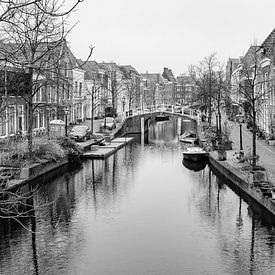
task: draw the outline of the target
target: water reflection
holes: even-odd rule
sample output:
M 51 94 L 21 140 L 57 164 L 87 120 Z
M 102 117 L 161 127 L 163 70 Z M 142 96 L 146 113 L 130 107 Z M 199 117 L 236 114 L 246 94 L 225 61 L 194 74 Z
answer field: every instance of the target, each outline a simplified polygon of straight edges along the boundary
M 187 169 L 197 172 L 202 170 L 206 167 L 207 163 L 207 161 L 202 161 L 196 162 L 184 159 L 183 158 L 182 163 Z
M 170 142 L 175 142 L 178 140 L 177 133 L 177 123 L 176 119 L 171 118 L 169 121 L 153 122 L 151 124 L 149 128 L 149 137 L 148 141 L 152 143 L 157 143 L 155 144 L 161 143 L 165 143 L 166 144 L 167 142 L 172 143 Z
M 228 187 L 226 181 L 214 173 L 207 165 L 195 173 L 183 165 L 181 145 L 177 143 L 176 126 L 173 122 L 166 128 L 160 123 L 153 125 L 149 132 L 148 144 L 141 146 L 137 143 L 133 143 L 119 151 L 114 155 L 105 160 L 87 160 L 80 170 L 68 172 L 41 188 L 34 198 L 32 218 L 23 222 L 30 232 L 9 221 L 2 222 L 0 228 L 0 273 L 7 274 L 221 274 L 271 274 L 275 272 L 274 262 L 275 258 L 274 253 L 275 234 L 273 227 L 264 225 L 261 219 L 246 201 Z M 42 209 L 35 206 L 42 203 L 48 205 Z

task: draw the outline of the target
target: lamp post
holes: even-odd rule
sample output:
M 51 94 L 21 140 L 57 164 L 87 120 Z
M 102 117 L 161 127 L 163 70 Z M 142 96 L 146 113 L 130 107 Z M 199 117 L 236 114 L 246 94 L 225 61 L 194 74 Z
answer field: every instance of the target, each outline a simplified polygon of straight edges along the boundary
M 69 111 L 69 107 L 67 106 L 64 107 L 65 122 L 65 135 L 67 138 L 68 134 L 68 121 L 67 116 Z
M 93 84 L 91 96 L 91 131 L 93 135 L 94 121 L 93 123 L 94 117 L 94 101 L 95 85 L 95 77 L 93 80 Z
M 107 99 L 104 99 L 104 129 L 106 129 L 106 114 L 107 116 L 106 112 L 107 106 L 106 108 L 108 101 Z
M 239 124 L 239 128 L 240 142 L 240 156 L 244 156 L 243 148 L 242 137 L 242 115 L 240 114 L 236 116 L 237 118 L 237 120 Z
M 219 129 L 218 120 L 218 116 L 216 113 L 216 135 L 218 142 L 219 140 Z

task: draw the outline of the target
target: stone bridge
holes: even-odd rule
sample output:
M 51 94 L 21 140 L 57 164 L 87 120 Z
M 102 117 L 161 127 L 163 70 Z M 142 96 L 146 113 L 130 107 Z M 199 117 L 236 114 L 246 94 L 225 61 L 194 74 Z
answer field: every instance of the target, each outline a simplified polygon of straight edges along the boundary
M 153 112 L 137 114 L 126 117 L 123 124 L 120 129 L 117 133 L 117 135 L 123 135 L 132 133 L 139 134 L 143 134 L 147 132 L 149 128 L 150 124 L 156 121 L 158 117 L 162 116 L 168 116 L 169 120 L 173 120 L 177 121 L 178 128 L 180 131 L 178 130 L 180 134 L 187 130 L 191 130 L 196 131 L 197 127 L 197 117 L 185 114 L 177 113 L 166 111 L 151 111 Z

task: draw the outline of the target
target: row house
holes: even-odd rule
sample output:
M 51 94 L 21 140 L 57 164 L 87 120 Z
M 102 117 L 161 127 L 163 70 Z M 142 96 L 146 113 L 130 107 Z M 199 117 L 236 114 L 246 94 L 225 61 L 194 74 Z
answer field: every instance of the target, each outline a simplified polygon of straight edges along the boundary
M 145 74 L 141 74 L 141 104 L 140 108 L 143 109 L 147 108 L 151 108 L 151 106 L 159 106 L 167 103 L 164 91 L 164 80 L 160 73 L 150 73 L 146 72 Z
M 274 135 L 275 131 L 275 28 L 267 37 L 259 47 L 258 53 L 259 66 L 258 64 L 257 82 L 259 83 L 259 87 L 262 96 L 260 102 L 260 111 L 257 118 L 258 126 L 263 130 L 269 135 Z
M 124 88 L 122 92 L 119 97 L 118 107 L 118 111 L 123 112 L 133 109 L 136 109 L 140 107 L 142 98 L 141 97 L 141 76 L 138 72 L 133 66 L 129 65 L 121 65 L 119 67 L 123 74 Z
M 84 120 L 85 119 L 84 110 L 84 101 L 85 99 L 83 95 L 84 71 L 79 65 L 73 54 L 67 45 L 66 40 L 61 46 L 57 48 L 57 52 L 55 58 L 59 59 L 59 63 L 56 67 L 56 61 L 43 81 L 44 85 L 36 92 L 33 98 L 33 102 L 37 105 L 37 107 L 34 113 L 34 130 L 37 131 L 42 128 L 48 129 L 50 120 L 60 119 L 64 121 L 68 124 L 75 124 Z
M 105 113 L 106 116 L 113 116 L 118 114 L 120 106 L 122 105 L 120 100 L 124 90 L 123 72 L 122 72 L 117 64 L 113 62 L 108 62 L 110 63 L 102 62 L 104 63 L 99 63 L 100 68 L 104 70 L 104 82 L 103 101 Z
M 229 59 L 227 67 L 228 72 L 226 72 L 226 77 L 230 79 L 228 81 L 230 92 L 230 96 L 232 107 L 228 115 L 230 119 L 235 120 L 237 115 L 240 114 L 244 115 L 249 113 L 250 105 L 252 101 L 252 98 L 259 98 L 259 87 L 255 73 L 255 71 L 257 75 L 259 72 L 258 64 L 259 62 L 259 58 L 258 54 L 259 46 L 250 46 L 244 56 L 240 57 L 238 63 L 238 59 Z M 247 118 L 249 117 L 247 114 Z
M 175 99 L 177 87 L 177 81 L 173 74 L 171 69 L 164 67 L 163 71 L 162 76 L 164 80 L 164 94 L 165 100 L 164 98 L 164 103 L 168 105 L 175 105 L 176 103 L 176 99 Z
M 275 28 L 260 45 L 250 47 L 244 56 L 237 59 L 229 59 L 227 65 L 226 72 L 227 80 L 229 84 L 230 91 L 230 95 L 233 105 L 232 109 L 236 109 L 234 114 L 241 113 L 245 113 L 248 109 L 250 99 L 253 91 L 254 98 L 257 98 L 256 102 L 257 116 L 257 126 L 268 135 L 275 133 L 275 50 Z
M 107 78 L 105 75 L 105 70 L 100 67 L 96 61 L 86 61 L 78 60 L 81 67 L 85 71 L 84 76 L 84 92 L 83 90 L 85 101 L 85 113 L 84 115 L 86 119 L 98 118 L 102 118 L 105 114 L 104 103 L 104 95 L 106 94 L 105 87 L 108 86 L 107 82 Z
M 84 72 L 80 67 L 67 45 L 66 41 L 56 47 L 49 53 L 47 53 L 47 45 L 41 44 L 37 52 L 43 56 L 33 67 L 33 71 L 31 83 L 32 94 L 31 105 L 33 109 L 33 130 L 34 134 L 45 133 L 49 128 L 49 121 L 56 119 L 61 119 L 72 124 L 85 119 L 84 110 L 83 106 L 85 101 L 83 94 Z M 27 89 L 30 89 L 26 79 L 28 79 L 28 68 L 20 68 L 13 66 L 4 65 L 0 71 L 1 106 L 0 129 L 0 138 L 5 138 L 19 132 L 26 133 L 28 125 L 28 119 L 27 111 L 30 105 L 30 99 L 26 99 Z M 43 55 L 44 51 L 47 54 Z
M 181 75 L 177 77 L 177 82 L 175 98 L 176 105 L 183 106 L 189 106 L 193 104 L 193 102 L 194 96 L 197 90 L 194 80 L 189 76 L 187 75 Z
M 85 71 L 84 78 L 85 85 L 84 88 L 84 93 L 87 104 L 85 108 L 85 115 L 87 119 L 91 119 L 92 115 L 95 117 L 113 116 L 114 114 L 119 116 L 124 112 L 130 109 L 139 107 L 140 101 L 140 76 L 136 69 L 130 65 L 120 65 L 120 66 L 113 62 L 109 63 L 99 63 L 95 61 L 85 61 L 77 60 L 81 66 Z
M 80 65 L 77 59 L 71 54 L 71 59 L 73 63 L 72 70 L 72 79 L 73 83 L 72 92 L 72 108 L 70 117 L 73 124 L 78 123 L 79 123 L 86 120 L 87 99 L 85 95 L 84 89 L 85 79 L 84 80 L 85 71 Z
M 0 117 L 0 138 L 6 138 L 9 134 L 13 134 L 26 128 L 26 117 L 25 112 L 26 108 L 26 104 L 22 97 L 19 96 L 19 91 L 22 95 L 28 87 L 28 81 L 29 75 L 24 72 L 15 71 L 12 66 L 3 65 L 0 71 L 0 98 L 1 102 Z
M 244 111 L 242 107 L 242 104 L 245 100 L 244 94 L 240 92 L 240 88 L 239 86 L 241 78 L 242 66 L 242 61 L 243 57 L 238 57 L 240 58 L 231 58 L 227 61 L 226 70 L 226 82 L 228 86 L 230 91 L 229 96 L 231 103 L 231 107 L 228 111 L 228 116 L 230 120 L 234 120 L 238 114 L 243 113 Z

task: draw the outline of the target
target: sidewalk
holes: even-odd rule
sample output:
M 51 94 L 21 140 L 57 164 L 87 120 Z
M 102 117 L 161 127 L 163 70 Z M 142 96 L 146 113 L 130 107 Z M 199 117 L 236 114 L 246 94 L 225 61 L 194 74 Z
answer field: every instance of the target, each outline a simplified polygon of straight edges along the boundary
M 264 140 L 257 140 L 257 145 L 256 149 L 259 156 L 259 165 L 263 166 L 266 170 L 267 179 L 275 185 L 275 164 L 274 166 L 275 158 L 275 146 L 267 145 Z M 241 168 L 241 164 L 236 162 L 233 155 L 235 152 L 239 152 L 240 148 L 240 131 L 239 124 L 235 122 L 228 121 L 228 126 L 231 131 L 231 139 L 233 142 L 232 146 L 233 150 L 227 151 L 227 162 L 232 166 Z M 245 122 L 242 126 L 242 142 L 243 146 L 244 154 L 247 154 L 249 150 L 252 150 L 252 134 L 246 127 Z
M 93 123 L 93 133 L 95 134 L 110 135 L 115 132 L 119 129 L 121 124 L 122 124 L 121 122 L 117 122 L 116 124 L 116 128 L 111 131 L 110 130 L 106 130 L 106 132 L 104 132 L 104 133 L 100 131 L 100 125 L 103 121 L 104 123 L 104 117 L 103 119 L 99 119 L 95 120 L 94 118 Z M 80 125 L 85 125 L 89 127 L 90 129 L 91 127 L 91 120 L 85 120 L 85 121 L 80 123 Z

